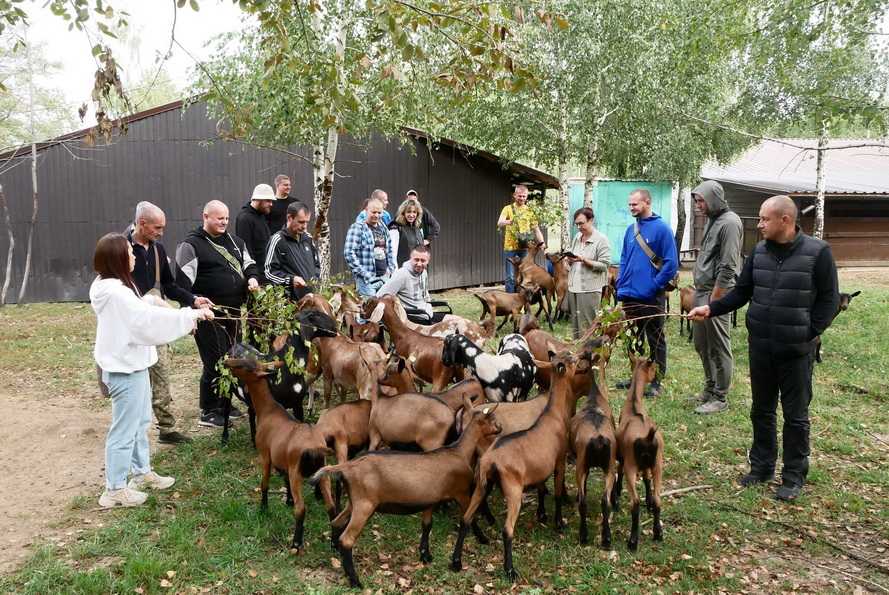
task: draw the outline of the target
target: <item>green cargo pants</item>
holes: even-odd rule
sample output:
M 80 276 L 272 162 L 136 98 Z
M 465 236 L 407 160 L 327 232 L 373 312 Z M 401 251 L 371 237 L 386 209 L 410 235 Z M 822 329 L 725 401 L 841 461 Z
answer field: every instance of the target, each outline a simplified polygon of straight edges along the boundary
M 169 345 L 157 346 L 158 359 L 157 363 L 149 368 L 149 375 L 152 393 L 152 407 L 157 420 L 157 426 L 161 434 L 172 432 L 176 424 L 171 408 L 172 398 L 168 381 L 171 370 L 171 359 Z

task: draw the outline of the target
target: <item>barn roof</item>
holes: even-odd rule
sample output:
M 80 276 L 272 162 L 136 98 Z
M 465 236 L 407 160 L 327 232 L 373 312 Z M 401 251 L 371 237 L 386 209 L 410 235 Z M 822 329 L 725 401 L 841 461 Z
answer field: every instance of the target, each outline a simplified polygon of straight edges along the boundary
M 731 183 L 751 188 L 797 195 L 815 194 L 816 190 L 816 155 L 817 139 L 805 138 L 789 138 L 774 141 L 766 140 L 749 149 L 733 162 L 723 165 L 708 163 L 702 169 L 701 178 Z M 889 195 L 889 145 L 875 139 L 834 139 L 829 142 L 824 164 L 825 192 L 834 195 Z
M 501 158 L 491 153 L 483 151 L 447 138 L 439 138 L 434 140 L 437 145 L 449 147 L 459 151 L 465 155 L 473 155 L 485 160 L 502 165 L 510 173 L 514 183 L 524 183 L 543 190 L 550 188 L 556 189 L 560 186 L 557 178 L 540 170 L 515 162 L 505 164 Z M 138 112 L 121 119 L 127 124 L 148 118 L 166 112 L 183 108 L 186 100 L 179 100 Z M 43 150 L 48 147 L 85 136 L 94 127 L 89 127 L 77 131 L 71 132 L 49 140 L 37 143 L 37 151 Z M 0 159 L 19 158 L 29 158 L 28 144 L 0 154 Z M 402 127 L 402 131 L 408 135 L 429 140 L 430 136 L 426 132 L 408 127 Z

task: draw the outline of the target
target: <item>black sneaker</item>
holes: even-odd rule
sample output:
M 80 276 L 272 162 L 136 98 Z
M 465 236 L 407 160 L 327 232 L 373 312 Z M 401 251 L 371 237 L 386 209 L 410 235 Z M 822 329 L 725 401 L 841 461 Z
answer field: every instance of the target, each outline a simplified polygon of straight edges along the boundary
M 746 488 L 754 485 L 768 483 L 774 478 L 773 474 L 760 474 L 749 472 L 738 479 L 739 485 Z
M 800 496 L 802 489 L 802 485 L 792 482 L 784 481 L 781 486 L 777 490 L 775 496 L 775 500 L 785 501 L 789 502 L 794 500 Z
M 653 382 L 647 386 L 642 395 L 646 398 L 654 398 L 659 396 L 661 392 L 661 386 L 658 382 Z
M 171 431 L 167 432 L 161 432 L 159 435 L 158 442 L 166 444 L 175 444 L 188 443 L 192 441 L 191 437 L 176 431 Z
M 626 390 L 624 389 L 629 389 L 631 385 L 631 380 L 619 380 L 615 385 L 616 388 Z
M 202 412 L 198 424 L 203 427 L 220 428 L 224 428 L 224 419 L 221 413 L 215 410 Z
M 229 417 L 231 419 L 239 419 L 243 417 L 244 413 L 234 405 L 232 405 L 230 410 Z

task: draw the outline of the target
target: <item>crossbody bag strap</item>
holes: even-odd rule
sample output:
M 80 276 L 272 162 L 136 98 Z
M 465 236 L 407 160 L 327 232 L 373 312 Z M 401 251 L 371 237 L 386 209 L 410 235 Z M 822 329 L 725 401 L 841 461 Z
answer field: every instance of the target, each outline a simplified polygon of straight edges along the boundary
M 235 273 L 237 273 L 242 279 L 244 275 L 241 263 L 226 249 L 212 242 L 209 238 L 205 238 L 212 248 L 218 252 L 225 260 Z
M 647 243 L 641 234 L 640 228 L 638 221 L 634 223 L 635 239 L 637 243 L 650 260 L 653 267 L 658 271 L 660 271 L 663 265 L 663 260 L 658 256 L 654 252 Z
M 154 288 L 160 290 L 161 286 L 160 278 L 161 278 L 160 270 L 159 257 L 159 253 L 156 242 L 153 246 L 154 251 L 155 263 L 155 281 Z

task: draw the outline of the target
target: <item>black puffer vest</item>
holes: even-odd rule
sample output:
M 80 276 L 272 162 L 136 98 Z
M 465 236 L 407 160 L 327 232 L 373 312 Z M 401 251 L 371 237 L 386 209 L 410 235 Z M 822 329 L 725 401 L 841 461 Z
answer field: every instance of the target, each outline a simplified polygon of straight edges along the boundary
M 816 296 L 813 275 L 816 261 L 821 251 L 827 247 L 826 243 L 799 232 L 788 252 L 779 255 L 770 242 L 762 241 L 758 243 L 750 257 L 753 261 L 753 278 L 754 288 L 746 316 L 746 324 L 750 349 L 768 353 L 777 359 L 792 359 L 812 352 L 814 335 L 811 323 L 811 312 Z

